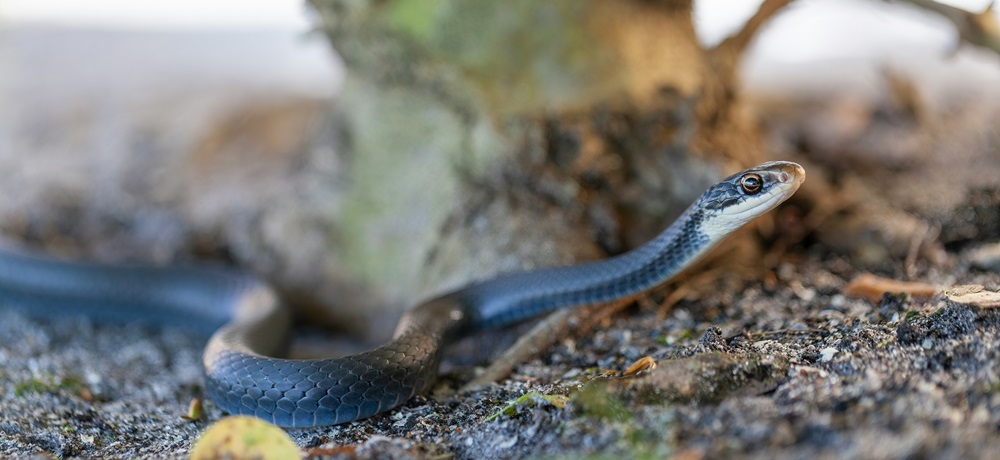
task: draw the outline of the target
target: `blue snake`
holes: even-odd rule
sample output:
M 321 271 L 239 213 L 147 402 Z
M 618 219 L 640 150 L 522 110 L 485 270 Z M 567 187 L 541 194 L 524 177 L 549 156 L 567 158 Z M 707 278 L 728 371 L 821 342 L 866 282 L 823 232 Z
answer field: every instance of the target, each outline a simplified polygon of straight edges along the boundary
M 206 394 L 227 413 L 253 415 L 287 428 L 338 424 L 371 416 L 399 406 L 434 382 L 444 344 L 478 330 L 503 326 L 563 307 L 600 303 L 633 296 L 668 281 L 696 261 L 730 234 L 790 197 L 805 179 L 803 167 L 791 162 L 768 162 L 729 177 L 710 187 L 667 229 L 647 243 L 627 253 L 592 263 L 507 274 L 481 281 L 417 305 L 402 317 L 393 337 L 387 344 L 363 353 L 338 358 L 297 360 L 277 358 L 291 333 L 291 315 L 268 285 L 247 274 L 218 268 L 105 265 L 61 261 L 12 251 L 0 251 L 0 305 L 25 308 L 33 312 L 60 314 L 79 309 L 98 319 L 155 321 L 166 324 L 196 324 L 213 333 L 203 353 Z

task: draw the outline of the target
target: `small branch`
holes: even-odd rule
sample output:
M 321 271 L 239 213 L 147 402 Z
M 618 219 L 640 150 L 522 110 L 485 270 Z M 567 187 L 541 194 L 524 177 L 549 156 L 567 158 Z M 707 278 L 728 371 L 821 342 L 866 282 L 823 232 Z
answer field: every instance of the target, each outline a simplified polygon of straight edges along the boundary
M 962 41 L 991 50 L 1000 55 L 1000 26 L 994 13 L 994 2 L 990 2 L 986 9 L 979 13 L 970 12 L 953 6 L 942 4 L 932 0 L 893 0 L 891 1 L 906 3 L 937 13 L 954 24 Z
M 463 385 L 459 392 L 473 391 L 487 386 L 509 376 L 517 365 L 525 362 L 537 356 L 567 335 L 570 321 L 578 312 L 568 309 L 557 311 L 539 321 L 532 329 L 522 336 L 508 349 L 488 366 L 483 373 Z
M 738 58 L 745 50 L 749 44 L 757 35 L 761 27 L 769 21 L 772 17 L 786 6 L 794 0 L 765 0 L 760 6 L 757 12 L 746 22 L 741 30 L 729 36 L 716 46 L 715 50 L 724 50 L 735 55 Z
M 481 374 L 463 386 L 458 392 L 472 391 L 492 384 L 509 376 L 517 365 L 524 363 L 538 356 L 559 341 L 569 336 L 574 323 L 592 324 L 592 318 L 606 318 L 609 312 L 614 312 L 630 304 L 633 299 L 632 297 L 607 303 L 586 306 L 579 308 L 558 310 L 541 320 L 529 331 L 522 336 Z

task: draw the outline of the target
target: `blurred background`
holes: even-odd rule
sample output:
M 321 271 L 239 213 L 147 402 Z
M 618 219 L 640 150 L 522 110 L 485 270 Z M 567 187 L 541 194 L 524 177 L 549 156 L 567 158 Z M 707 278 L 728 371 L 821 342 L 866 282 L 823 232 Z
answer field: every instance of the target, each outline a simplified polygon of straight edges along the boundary
M 356 303 L 395 313 L 406 307 L 413 292 L 424 294 L 465 281 L 473 273 L 535 263 L 556 263 L 625 249 L 648 237 L 667 217 L 645 221 L 642 214 L 670 215 L 713 178 L 754 161 L 809 149 L 809 159 L 833 170 L 854 168 L 844 161 L 871 157 L 849 143 L 864 137 L 881 113 L 955 113 L 983 122 L 1000 92 L 1000 70 L 996 53 L 960 42 L 955 25 L 940 14 L 907 4 L 867 0 L 803 0 L 791 3 L 764 23 L 737 59 L 739 98 L 752 102 L 737 109 L 763 124 L 767 148 L 744 157 L 711 135 L 693 150 L 728 160 L 661 168 L 692 171 L 692 184 L 664 186 L 678 197 L 660 207 L 631 212 L 628 205 L 592 205 L 584 211 L 589 228 L 568 251 L 552 246 L 550 237 L 538 237 L 539 243 L 469 257 L 483 262 L 448 261 L 476 234 L 461 236 L 453 246 L 411 243 L 436 240 L 457 216 L 486 211 L 443 211 L 426 204 L 455 197 L 456 184 L 423 194 L 401 187 L 393 193 L 354 191 L 358 183 L 389 176 L 394 159 L 364 162 L 365 136 L 364 124 L 394 109 L 342 101 L 346 68 L 335 47 L 337 9 L 323 17 L 312 6 L 296 1 L 209 1 L 141 2 L 118 0 L 5 0 L 0 6 L 0 194 L 0 227 L 7 236 L 71 257 L 161 262 L 210 257 L 241 263 L 270 278 L 306 309 L 328 310 L 330 304 Z M 692 24 L 700 46 L 708 50 L 741 29 L 762 2 L 694 1 Z M 882 160 L 898 167 L 922 138 L 893 132 L 876 140 Z M 843 247 L 877 261 L 887 238 L 908 247 L 912 231 L 875 240 L 871 248 Z M 472 151 L 497 140 L 491 128 L 470 127 Z M 412 128 L 421 136 L 433 139 L 447 114 L 421 114 L 433 126 Z M 460 160 L 421 157 L 421 170 L 440 171 Z M 370 137 L 394 137 L 407 123 L 393 120 Z M 988 1 L 969 0 L 941 2 L 975 12 L 985 9 Z M 376 101 L 356 84 L 346 95 Z M 367 219 L 369 209 L 385 209 L 380 218 Z M 919 221 L 906 218 L 904 228 L 919 229 Z M 369 324 L 368 313 L 346 319 Z M 371 80 L 377 74 L 363 69 L 358 78 Z M 412 158 L 429 145 L 394 158 Z M 380 332 L 395 323 L 390 315 Z
M 377 46 L 343 40 L 359 84 L 344 92 L 345 64 L 330 42 L 338 40 L 338 18 L 352 18 L 350 9 L 333 2 L 324 15 L 301 1 L 179 1 L 175 2 L 7 0 L 0 4 L 0 187 L 0 227 L 6 235 L 68 256 L 163 262 L 188 258 L 223 258 L 249 267 L 278 283 L 304 309 L 329 310 L 328 304 L 360 304 L 398 313 L 415 291 L 422 296 L 496 270 L 537 263 L 560 263 L 626 249 L 649 237 L 715 177 L 758 160 L 803 154 L 835 175 L 809 182 L 837 183 L 837 170 L 865 170 L 880 162 L 890 170 L 913 160 L 912 148 L 927 144 L 925 124 L 909 130 L 900 120 L 933 114 L 949 119 L 988 120 L 1000 89 L 996 52 L 960 42 L 956 26 L 943 15 L 907 4 L 865 0 L 804 0 L 791 3 L 764 21 L 732 63 L 714 73 L 735 103 L 712 102 L 719 113 L 718 134 L 682 135 L 649 150 L 681 145 L 696 155 L 663 156 L 655 168 L 667 179 L 633 177 L 621 185 L 627 197 L 631 182 L 660 182 L 642 193 L 668 196 L 660 206 L 597 199 L 578 212 L 587 231 L 566 240 L 570 250 L 551 245 L 552 235 L 575 233 L 558 222 L 538 226 L 536 242 L 460 257 L 478 239 L 533 230 L 499 227 L 480 234 L 469 231 L 448 244 L 449 223 L 464 215 L 509 215 L 517 210 L 450 204 L 464 179 L 423 178 L 411 170 L 437 171 L 491 157 L 492 146 L 519 137 L 480 119 L 449 134 L 448 110 L 430 109 L 383 122 L 382 114 L 441 102 L 391 96 L 396 83 L 379 80 L 392 72 L 367 63 L 365 56 L 379 56 Z M 903 216 L 867 246 L 856 236 L 871 233 L 869 223 L 829 231 L 825 243 L 874 263 L 909 247 L 923 220 Z M 743 28 L 762 2 L 695 1 L 691 15 L 698 46 L 708 51 Z M 670 83 L 671 70 L 701 66 L 667 57 L 653 65 L 683 97 L 694 94 L 683 78 Z M 587 173 L 617 175 L 613 158 L 560 169 L 586 171 L 562 184 L 588 184 Z M 500 119 L 525 107 L 516 96 L 527 92 L 505 88 L 506 109 L 486 90 L 485 102 Z M 578 118 L 572 105 L 556 99 L 541 104 L 558 117 Z M 955 195 L 938 212 L 962 199 L 964 192 L 942 185 L 920 193 Z M 420 156 L 426 149 L 448 151 L 457 137 L 465 156 Z M 987 1 L 944 2 L 974 12 L 986 8 Z M 969 178 L 970 183 L 988 182 L 992 170 L 963 162 L 987 178 Z M 367 139 L 397 139 L 400 145 L 366 145 Z M 371 322 L 367 314 L 348 315 L 347 324 Z M 687 102 L 666 102 L 676 117 Z M 871 132 L 871 126 L 888 119 L 888 130 Z M 419 165 L 395 170 L 402 157 Z M 818 206 L 815 202 L 800 207 L 836 209 L 842 204 Z M 689 156 L 705 156 L 708 161 L 688 163 Z M 489 168 L 465 165 L 474 175 Z M 856 213 L 879 216 L 881 207 Z M 518 189 L 506 181 L 494 188 Z M 391 316 L 376 331 L 391 327 Z M 892 209 L 915 207 L 894 202 Z
M 208 93 L 236 86 L 332 98 L 342 77 L 343 66 L 322 36 L 314 32 L 318 20 L 308 6 L 296 0 L 136 2 L 121 0 L 94 0 L 84 4 L 67 0 L 7 0 L 0 7 L 0 22 L 3 26 L 4 97 L 8 104 L 24 99 L 23 90 L 63 97 L 98 92 L 101 84 L 116 88 L 123 102 L 138 97 L 133 93 L 194 91 L 197 87 Z M 911 7 L 861 0 L 805 0 L 794 5 L 765 27 L 746 55 L 745 81 L 750 88 L 817 87 L 850 83 L 877 87 L 876 76 L 885 65 L 935 62 L 946 58 L 964 72 L 973 71 L 986 80 L 998 72 L 989 53 L 968 47 L 957 50 L 958 40 L 954 27 L 943 17 Z M 720 0 L 694 2 L 697 37 L 705 44 L 712 46 L 737 29 L 756 11 L 761 1 L 751 0 L 735 3 Z M 941 3 L 979 12 L 990 2 L 982 0 L 950 0 Z M 948 78 L 939 71 L 927 77 L 936 82 Z M 125 61 L 133 63 L 127 67 L 115 67 Z

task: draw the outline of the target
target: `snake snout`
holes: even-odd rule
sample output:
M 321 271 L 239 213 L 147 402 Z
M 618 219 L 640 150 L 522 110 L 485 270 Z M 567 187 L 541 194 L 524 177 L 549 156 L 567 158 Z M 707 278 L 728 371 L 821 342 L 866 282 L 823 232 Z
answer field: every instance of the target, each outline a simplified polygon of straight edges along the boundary
M 797 185 L 805 181 L 805 171 L 803 167 L 796 163 L 788 162 L 781 168 L 781 172 L 777 175 L 777 179 L 782 183 L 794 183 Z

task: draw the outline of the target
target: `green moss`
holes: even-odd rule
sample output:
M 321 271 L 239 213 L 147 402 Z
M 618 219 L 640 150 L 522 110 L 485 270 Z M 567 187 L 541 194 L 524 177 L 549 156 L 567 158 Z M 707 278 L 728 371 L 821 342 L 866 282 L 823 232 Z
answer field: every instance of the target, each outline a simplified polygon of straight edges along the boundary
M 433 0 L 394 0 L 381 3 L 382 8 L 369 11 L 370 27 L 386 29 L 408 39 L 403 56 L 453 85 L 457 76 L 477 89 L 463 94 L 486 104 L 494 115 L 515 114 L 575 103 L 581 100 L 614 93 L 619 90 L 625 77 L 617 58 L 595 35 L 601 31 L 587 26 L 591 9 L 590 0 L 567 0 L 540 2 L 533 0 L 511 0 L 500 2 L 489 0 L 466 0 L 459 2 L 444 2 Z
M 669 458 L 674 449 L 668 434 L 674 417 L 662 417 L 659 423 L 650 424 L 649 420 L 639 421 L 635 411 L 629 407 L 630 403 L 622 398 L 619 385 L 614 384 L 615 380 L 597 380 L 589 383 L 572 395 L 570 399 L 583 418 L 576 422 L 604 431 L 615 431 L 624 442 L 627 452 L 624 458 L 649 459 Z M 602 454 L 579 457 L 578 453 L 571 456 L 558 458 L 585 458 L 590 459 L 621 458 L 621 456 L 610 457 Z
M 691 330 L 684 330 L 677 333 L 670 335 L 661 337 L 657 339 L 657 343 L 666 346 L 670 346 L 675 344 L 679 342 L 686 342 L 691 340 L 697 338 L 695 331 Z
M 18 383 L 15 387 L 15 396 L 20 397 L 30 393 L 40 393 L 47 392 L 50 387 L 46 382 L 36 379 L 32 379 Z
M 72 376 L 67 376 L 57 380 L 53 375 L 45 378 L 34 378 L 23 381 L 15 385 L 14 395 L 18 397 L 22 397 L 28 394 L 44 394 L 42 393 L 56 394 L 62 391 L 67 391 L 77 393 L 83 388 L 83 383 L 78 377 Z
M 607 421 L 624 421 L 632 418 L 632 414 L 617 394 L 612 391 L 606 381 L 594 381 L 587 384 L 579 391 L 572 395 L 570 399 L 581 411 L 584 416 Z
M 435 31 L 443 9 L 448 8 L 451 3 L 447 2 L 420 0 L 398 0 L 392 3 L 387 18 L 390 26 L 408 33 L 418 41 L 424 42 L 428 40 Z
M 509 416 L 514 416 L 523 408 L 528 408 L 535 407 L 541 401 L 560 409 L 564 407 L 569 398 L 563 395 L 548 395 L 537 392 L 530 392 L 510 402 L 509 402 L 501 409 L 483 421 L 490 422 L 502 415 Z

